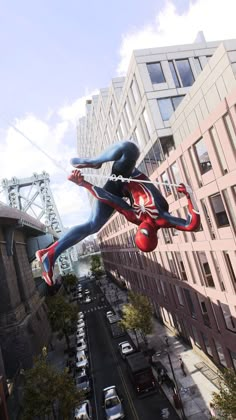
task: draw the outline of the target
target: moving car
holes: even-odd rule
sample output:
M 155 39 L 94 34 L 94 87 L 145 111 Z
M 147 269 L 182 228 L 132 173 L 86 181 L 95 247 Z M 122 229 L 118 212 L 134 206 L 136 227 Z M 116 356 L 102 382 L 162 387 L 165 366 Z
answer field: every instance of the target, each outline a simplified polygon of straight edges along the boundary
M 75 380 L 76 388 L 81 391 L 82 391 L 86 394 L 90 394 L 91 390 L 91 387 L 89 378 L 88 374 L 87 374 L 85 369 L 82 369 L 78 375 L 76 375 Z
M 135 351 L 131 344 L 127 341 L 123 341 L 125 342 L 122 342 L 118 344 L 118 348 L 122 358 L 124 358 L 129 354 L 134 352 Z
M 114 419 L 122 419 L 125 417 L 124 412 L 123 406 L 122 405 L 122 401 L 118 395 L 116 388 L 116 386 L 109 386 L 111 387 L 104 388 L 103 391 L 103 406 L 105 413 L 105 417 L 107 420 Z
M 157 384 L 150 365 L 144 356 L 142 352 L 135 352 L 135 353 L 127 355 L 125 359 L 127 366 L 128 374 L 135 389 L 138 395 L 145 395 L 148 393 L 157 391 Z
M 92 409 L 91 404 L 89 400 L 84 400 L 77 408 L 76 406 L 74 417 L 75 420 L 92 420 Z
M 86 342 L 82 339 L 78 341 L 77 342 L 76 347 L 77 351 L 87 350 L 87 346 Z

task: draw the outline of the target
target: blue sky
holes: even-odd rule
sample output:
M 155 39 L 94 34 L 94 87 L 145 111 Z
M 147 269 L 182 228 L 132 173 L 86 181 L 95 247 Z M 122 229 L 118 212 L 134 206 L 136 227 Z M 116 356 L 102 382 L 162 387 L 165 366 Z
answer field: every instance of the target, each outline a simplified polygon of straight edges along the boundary
M 155 0 L 122 0 L 118 2 L 69 0 L 11 1 L 2 0 L 0 12 L 0 54 L 1 58 L 0 81 L 1 100 L 0 105 L 0 177 L 28 177 L 34 172 L 40 172 L 45 169 L 50 173 L 53 192 L 65 227 L 85 220 L 90 210 L 84 192 L 66 180 L 65 174 L 58 169 L 9 126 L 7 121 L 17 127 L 54 157 L 70 169 L 68 162 L 71 157 L 76 155 L 76 120 L 84 114 L 85 100 L 99 88 L 109 86 L 111 79 L 126 72 L 132 50 L 136 49 L 193 42 L 198 31 L 203 29 L 207 40 L 231 38 L 235 37 L 236 0 L 227 0 L 223 2 L 212 0 L 196 0 L 191 2 L 187 0 L 159 1 Z

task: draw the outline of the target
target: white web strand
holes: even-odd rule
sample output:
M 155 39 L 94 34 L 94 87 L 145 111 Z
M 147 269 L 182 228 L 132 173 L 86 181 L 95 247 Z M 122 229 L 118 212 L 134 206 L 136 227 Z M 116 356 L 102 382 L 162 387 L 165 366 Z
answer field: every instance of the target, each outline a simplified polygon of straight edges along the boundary
M 109 175 L 105 175 L 86 173 L 84 174 L 81 172 L 82 175 L 86 177 L 94 177 L 102 179 L 110 180 L 116 182 L 116 181 L 127 182 L 133 182 L 150 184 L 157 185 L 161 185 L 168 186 L 177 187 L 180 185 L 178 184 L 171 183 L 145 180 L 140 180 L 133 178 L 126 178 L 121 175 L 117 176 L 113 174 Z M 63 165 L 51 156 L 43 149 L 36 143 L 26 135 L 13 124 L 9 122 L 6 118 L 1 115 L 1 118 L 5 120 L 9 126 L 13 128 L 17 133 L 25 138 L 31 145 L 39 150 L 45 156 L 57 167 L 65 173 L 68 174 L 67 170 L 62 166 Z

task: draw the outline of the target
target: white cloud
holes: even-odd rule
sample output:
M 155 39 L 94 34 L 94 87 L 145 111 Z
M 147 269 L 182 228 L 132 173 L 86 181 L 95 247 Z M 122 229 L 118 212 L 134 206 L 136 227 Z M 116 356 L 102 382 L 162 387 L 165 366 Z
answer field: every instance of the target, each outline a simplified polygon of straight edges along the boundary
M 168 1 L 162 11 L 156 17 L 153 23 L 145 26 L 141 29 L 138 28 L 129 33 L 123 35 L 120 50 L 120 61 L 117 68 L 117 73 L 122 76 L 126 73 L 131 56 L 133 50 L 146 48 L 167 46 L 180 44 L 193 43 L 199 31 L 203 31 L 207 41 L 235 38 L 235 26 L 236 4 L 236 0 L 215 1 L 217 0 L 197 0 L 194 2 L 190 2 L 188 9 L 184 13 L 179 14 L 173 2 Z
M 78 119 L 85 115 L 86 107 L 86 100 L 91 99 L 92 96 L 98 94 L 98 90 L 94 90 L 94 91 L 87 95 L 78 99 L 74 102 L 72 104 L 66 105 L 58 111 L 58 114 L 63 121 L 70 121 L 75 126 L 78 120 Z
M 0 159 L 1 177 L 10 179 L 14 176 L 18 178 L 26 178 L 32 176 L 33 173 L 40 173 L 44 170 L 49 173 L 51 181 L 51 189 L 57 206 L 62 219 L 66 218 L 66 224 L 71 226 L 75 223 L 80 223 L 86 220 L 90 211 L 89 202 L 84 191 L 75 186 L 65 179 L 72 169 L 69 163 L 70 158 L 74 156 L 76 147 L 76 139 L 75 120 L 83 115 L 85 111 L 85 102 L 88 97 L 91 98 L 92 94 L 78 99 L 75 102 L 62 107 L 58 110 L 49 110 L 44 120 L 40 119 L 35 115 L 29 114 L 20 119 L 13 121 L 9 121 L 8 128 L 0 130 Z M 71 147 L 72 142 L 67 140 L 70 136 L 74 136 L 74 145 Z M 31 140 L 29 141 L 16 130 L 18 130 Z M 5 201 L 5 197 L 1 193 L 0 200 Z

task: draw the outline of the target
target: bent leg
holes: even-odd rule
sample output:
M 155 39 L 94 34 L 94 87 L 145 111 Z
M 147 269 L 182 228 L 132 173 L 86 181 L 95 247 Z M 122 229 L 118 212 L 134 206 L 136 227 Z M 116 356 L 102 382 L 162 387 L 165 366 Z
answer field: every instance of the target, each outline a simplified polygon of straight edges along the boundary
M 92 159 L 75 158 L 71 159 L 71 164 L 77 168 L 90 167 L 96 168 L 100 167 L 103 163 L 107 162 L 114 161 L 112 169 L 112 173 L 117 175 L 130 176 L 132 172 L 135 167 L 136 162 L 140 154 L 140 152 L 136 144 L 130 141 L 123 141 L 112 145 L 96 158 Z
M 37 251 L 36 255 L 37 259 L 41 262 L 44 268 L 43 276 L 46 282 L 51 286 L 53 283 L 53 269 L 55 262 L 59 255 L 67 249 L 71 247 L 85 238 L 99 231 L 101 227 L 105 224 L 112 214 L 113 212 L 113 208 L 101 202 L 97 201 L 93 210 L 91 218 L 86 223 L 76 226 L 72 228 L 56 242 L 52 245 L 49 248 Z

